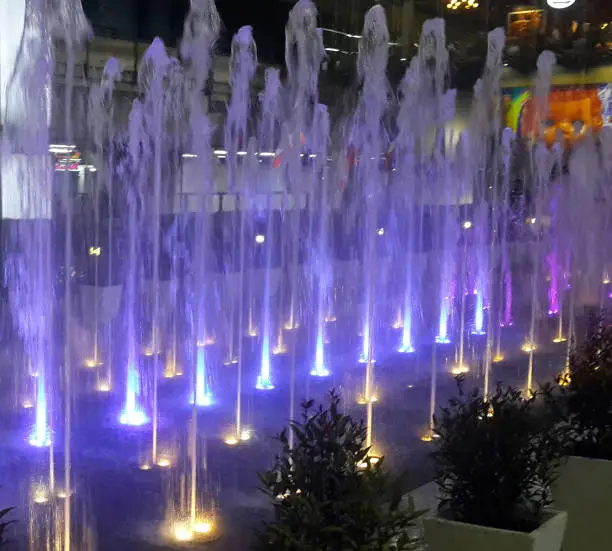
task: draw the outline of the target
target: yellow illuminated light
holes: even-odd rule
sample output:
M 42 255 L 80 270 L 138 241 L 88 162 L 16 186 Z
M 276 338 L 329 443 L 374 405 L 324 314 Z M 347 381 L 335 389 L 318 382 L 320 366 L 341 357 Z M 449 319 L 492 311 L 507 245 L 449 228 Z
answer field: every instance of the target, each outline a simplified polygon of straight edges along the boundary
M 206 520 L 200 520 L 202 521 L 197 521 L 194 526 L 193 531 L 199 534 L 207 534 L 211 533 L 212 529 L 212 524 L 210 521 Z
M 526 353 L 530 353 L 536 351 L 537 347 L 536 347 L 535 343 L 532 342 L 528 340 L 526 341 L 525 341 L 521 348 L 522 351 Z
M 468 373 L 470 369 L 469 370 L 469 366 L 462 364 L 463 365 L 458 365 L 454 366 L 451 370 L 451 375 L 456 376 Z
M 567 339 L 566 338 L 562 336 L 557 336 L 559 337 L 554 338 L 552 342 L 555 343 L 562 343 L 567 341 Z
M 368 400 L 370 403 L 374 403 L 378 402 L 378 397 L 376 394 L 372 394 L 369 398 L 369 401 L 368 398 L 364 395 L 359 394 L 361 395 L 358 395 L 357 403 L 360 405 L 364 405 L 368 403 Z
M 22 403 L 22 407 L 26 409 L 30 409 L 33 408 L 33 403 L 31 399 L 24 399 L 24 401 Z
M 428 443 L 429 443 L 433 442 L 434 436 L 434 434 L 432 430 L 430 429 L 421 436 L 421 441 Z
M 105 393 L 110 392 L 111 388 L 110 383 L 109 383 L 105 381 L 99 381 L 95 389 L 99 392 Z
M 171 526 L 170 531 L 173 539 L 179 542 L 187 542 L 200 538 L 204 539 L 214 532 L 214 523 L 211 519 L 205 518 L 195 520 L 192 526 L 190 522 L 182 520 L 174 522 Z
M 504 361 L 504 355 L 500 353 L 497 353 L 493 358 L 493 363 L 499 363 Z
M 144 463 L 139 466 L 140 470 L 147 471 L 152 469 L 151 465 L 147 463 Z
M 191 541 L 193 538 L 193 533 L 190 529 L 187 522 L 177 522 L 173 527 L 172 533 L 175 540 L 181 542 Z
M 238 443 L 238 439 L 234 436 L 230 436 L 224 439 L 225 444 L 229 446 L 236 446 Z
M 100 246 L 96 247 L 91 246 L 90 248 L 89 246 L 89 255 L 92 256 L 100 256 L 101 254 L 101 248 Z
M 272 350 L 273 355 L 282 355 L 286 353 L 287 352 L 287 348 L 284 343 L 280 343 Z
M 103 364 L 102 362 L 93 358 L 87 358 L 84 362 L 84 366 L 88 368 L 94 368 L 102 366 Z
M 34 503 L 39 504 L 43 504 L 49 502 L 49 497 L 48 492 L 46 487 L 42 485 L 38 485 L 34 490 L 32 499 Z
M 568 387 L 571 382 L 571 378 L 569 374 L 570 373 L 563 373 L 560 377 L 558 382 L 559 386 L 566 387 L 567 385 Z

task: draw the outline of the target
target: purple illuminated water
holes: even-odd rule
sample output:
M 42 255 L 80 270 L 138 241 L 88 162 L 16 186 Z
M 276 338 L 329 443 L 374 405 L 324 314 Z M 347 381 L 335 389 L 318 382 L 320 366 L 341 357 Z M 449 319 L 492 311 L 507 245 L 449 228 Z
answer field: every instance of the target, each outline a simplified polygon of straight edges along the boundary
M 443 19 L 428 20 L 396 94 L 386 72 L 392 43 L 382 6 L 368 10 L 356 46 L 355 88 L 343 111 L 321 103 L 318 80 L 327 56 L 314 2 L 301 0 L 292 8 L 286 30 L 286 73 L 270 67 L 261 78 L 252 28 L 242 27 L 232 41 L 227 74 L 232 93 L 222 123 L 210 110 L 207 92 L 221 21 L 212 0 L 192 0 L 177 58 L 156 38 L 141 59 L 137 98 L 125 94 L 120 61 L 111 59 L 97 83 L 73 81 L 89 30 L 79 2 L 24 2 L 0 21 L 10 21 L 13 50 L 2 48 L 2 219 L 5 239 L 6 327 L 5 407 L 0 413 L 8 453 L 0 453 L 9 488 L 19 487 L 20 540 L 28 549 L 75 549 L 114 548 L 136 539 L 204 541 L 215 536 L 236 537 L 245 515 L 243 502 L 263 510 L 252 492 L 255 472 L 274 456 L 269 437 L 294 416 L 299 399 L 321 397 L 331 386 L 341 386 L 347 410 L 366 421 L 369 444 L 396 465 L 428 449 L 433 413 L 454 388 L 452 374 L 465 373 L 470 383 L 486 390 L 501 377 L 525 389 L 563 369 L 569 340 L 589 309 L 607 306 L 610 266 L 610 224 L 608 179 L 612 173 L 612 134 L 608 127 L 565 152 L 559 143 L 550 148 L 537 136 L 528 144 L 503 127 L 502 106 L 504 32 L 499 28 L 489 35 L 487 60 L 465 123 L 461 126 L 458 93 L 449 87 L 449 58 Z M 556 60 L 547 51 L 540 57 L 533 92 L 542 128 Z M 77 172 L 82 192 L 74 194 L 69 166 L 77 151 L 83 160 Z M 66 84 L 59 94 L 52 84 L 60 57 L 66 64 Z M 61 101 L 72 109 L 51 110 L 51 101 Z M 129 538 L 114 528 L 125 525 Z

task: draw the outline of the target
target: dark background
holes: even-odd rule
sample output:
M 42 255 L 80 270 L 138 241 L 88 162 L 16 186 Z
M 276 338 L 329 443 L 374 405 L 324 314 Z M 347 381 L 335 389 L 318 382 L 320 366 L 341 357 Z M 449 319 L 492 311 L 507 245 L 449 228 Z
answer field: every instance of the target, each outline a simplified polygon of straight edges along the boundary
M 169 46 L 176 46 L 183 32 L 183 23 L 189 7 L 189 0 L 83 0 L 83 7 L 94 28 L 97 35 L 129 40 L 150 41 L 157 35 Z M 252 26 L 260 60 L 270 63 L 281 63 L 284 55 L 284 28 L 292 3 L 279 0 L 217 0 L 216 4 L 223 23 L 223 30 L 217 47 L 218 53 L 228 53 L 233 34 L 242 26 L 247 24 Z

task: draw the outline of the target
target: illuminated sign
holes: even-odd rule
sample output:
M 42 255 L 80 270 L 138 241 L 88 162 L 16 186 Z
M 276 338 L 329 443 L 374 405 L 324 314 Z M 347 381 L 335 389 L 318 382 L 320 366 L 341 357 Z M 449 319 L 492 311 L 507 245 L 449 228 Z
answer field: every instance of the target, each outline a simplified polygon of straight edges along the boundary
M 80 152 L 76 151 L 69 155 L 65 154 L 56 154 L 55 159 L 55 170 L 63 172 L 78 172 L 81 164 L 81 156 Z
M 553 8 L 557 9 L 561 9 L 569 7 L 574 4 L 576 0 L 547 0 L 548 5 Z
M 67 164 L 62 162 L 63 163 L 56 163 L 55 168 L 56 171 L 60 171 L 65 172 L 65 171 L 72 172 L 78 172 L 80 166 L 79 162 L 71 162 Z

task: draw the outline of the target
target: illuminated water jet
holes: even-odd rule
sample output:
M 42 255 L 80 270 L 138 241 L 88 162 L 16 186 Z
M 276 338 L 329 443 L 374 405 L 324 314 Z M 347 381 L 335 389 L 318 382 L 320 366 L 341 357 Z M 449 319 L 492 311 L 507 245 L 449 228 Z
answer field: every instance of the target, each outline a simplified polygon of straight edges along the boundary
M 324 325 L 319 322 L 315 352 L 315 362 L 310 374 L 317 377 L 327 377 L 331 374 L 325 364 L 325 349 L 323 332 L 324 334 Z
M 128 361 L 126 388 L 126 394 L 124 407 L 120 415 L 119 422 L 124 425 L 133 426 L 141 426 L 147 424 L 149 420 L 146 414 L 137 402 L 137 398 L 141 392 L 141 384 L 140 375 L 137 367 L 134 361 Z
M 202 347 L 197 347 L 196 356 L 195 398 L 195 402 L 197 406 L 207 407 L 213 405 L 214 401 L 213 395 L 210 386 L 206 362 L 206 350 Z M 192 392 L 191 403 L 193 403 L 194 397 Z
M 45 384 L 45 368 L 41 366 L 38 370 L 39 375 L 36 379 L 35 383 L 36 385 L 35 424 L 30 435 L 28 440 L 30 444 L 35 447 L 48 447 L 51 443 L 51 433 L 48 419 L 49 415 L 47 399 L 47 390 Z

